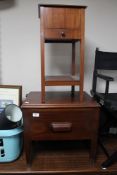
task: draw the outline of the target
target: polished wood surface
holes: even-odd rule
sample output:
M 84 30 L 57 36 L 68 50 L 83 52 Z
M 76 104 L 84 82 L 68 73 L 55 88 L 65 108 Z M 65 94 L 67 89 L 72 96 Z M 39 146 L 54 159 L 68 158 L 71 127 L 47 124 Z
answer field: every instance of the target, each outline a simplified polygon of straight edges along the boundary
M 45 25 L 44 23 L 46 30 L 47 28 L 50 29 L 76 29 L 80 32 L 81 31 L 80 24 L 81 20 L 80 22 L 80 9 L 68 8 L 70 9 L 66 8 L 52 8 L 46 7 L 45 10 L 45 17 L 44 15 L 45 19 Z
M 59 8 L 63 7 L 64 9 L 64 7 L 71 8 L 83 8 L 83 9 L 87 8 L 87 6 L 83 6 L 77 5 L 79 6 L 75 5 L 71 5 L 57 4 L 40 4 L 38 5 L 39 13 L 39 19 L 40 17 L 40 11 L 41 7 L 55 7 Z
M 76 85 L 80 87 L 80 101 L 84 100 L 83 99 L 83 91 L 84 71 L 84 28 L 85 14 L 85 10 L 86 6 L 79 6 L 51 5 L 43 5 L 43 4 L 39 6 L 40 27 L 41 48 L 41 85 L 42 97 L 41 101 L 46 104 L 45 97 L 46 95 L 45 90 L 45 86 L 71 86 L 71 93 L 73 96 L 75 89 L 74 87 L 76 86 Z M 71 75 L 75 75 L 76 71 L 75 62 L 75 44 L 76 40 L 80 42 L 80 62 L 79 81 L 72 81 L 72 82 L 66 79 L 64 83 L 58 79 L 46 81 L 45 74 L 45 43 L 59 42 L 71 42 L 72 46 L 72 59 L 71 65 L 72 63 L 72 68 Z
M 98 103 L 85 92 L 83 97 L 84 97 L 82 102 L 79 101 L 80 95 L 79 97 L 79 92 L 75 92 L 75 96 L 74 94 L 73 98 L 69 92 L 70 91 L 63 91 L 57 92 L 59 91 L 53 92 L 55 91 L 46 92 L 46 103 L 43 104 L 41 101 L 41 97 L 42 93 L 37 91 L 33 91 L 29 93 L 23 103 L 22 108 L 36 108 L 47 109 L 47 108 L 51 110 L 51 108 L 53 109 L 57 107 L 57 109 L 60 108 L 67 108 L 68 111 L 71 108 L 77 109 L 78 108 L 83 107 L 81 108 L 87 107 L 96 108 L 100 106 Z
M 54 85 L 55 86 L 62 85 L 60 86 L 65 86 L 68 85 L 66 86 L 79 85 L 80 83 L 80 82 L 78 78 L 79 77 L 74 76 L 70 76 L 72 75 L 68 76 L 62 75 L 64 76 L 47 76 L 45 77 L 46 81 L 46 83 L 45 81 L 46 86 L 52 85 L 50 86 Z
M 83 99 L 83 94 L 84 80 L 84 43 L 85 45 L 84 40 L 85 25 L 85 13 L 84 9 L 81 9 L 81 39 L 82 37 L 80 44 L 80 101 L 84 100 Z
M 74 40 L 77 40 L 81 38 L 80 36 L 81 36 L 79 32 L 77 31 L 79 30 L 75 30 L 61 29 L 48 29 L 46 30 L 45 28 L 45 40 L 54 40 L 52 39 L 56 40 L 57 43 L 58 40 L 62 42 L 63 41 L 68 40 L 72 40 L 70 41 Z
M 90 140 L 90 160 L 95 161 L 97 146 L 98 127 L 99 123 L 99 111 L 100 107 L 99 106 L 88 94 L 84 93 L 84 98 L 81 104 L 80 100 L 79 102 L 80 95 L 76 91 L 73 97 L 69 92 L 46 92 L 46 103 L 42 103 L 41 101 L 41 97 L 42 93 L 38 92 L 31 92 L 27 97 L 22 106 L 23 113 L 24 119 L 24 139 L 27 164 L 28 165 L 32 164 L 31 163 L 31 150 L 32 144 L 30 143 L 34 140 L 45 141 L 49 140 L 52 141 L 79 140 Z
M 89 160 L 89 150 L 88 145 L 90 144 L 86 141 L 77 141 L 79 142 L 73 141 L 75 142 L 53 142 L 53 144 L 50 143 L 52 142 L 34 142 L 33 145 L 34 149 L 33 150 L 33 162 L 31 168 L 27 167 L 25 156 L 25 152 L 23 152 L 19 159 L 13 162 L 9 163 L 1 163 L 0 166 L 0 173 L 1 175 L 8 174 L 36 174 L 40 175 L 44 174 L 49 175 L 47 174 L 53 175 L 51 174 L 66 175 L 74 175 L 72 174 L 81 175 L 116 175 L 117 173 L 117 163 L 113 164 L 112 166 L 105 170 L 101 170 L 101 165 L 104 160 L 106 160 L 106 156 L 101 148 L 99 147 L 97 155 L 96 164 L 92 165 Z M 108 148 L 110 153 L 112 153 L 113 149 L 113 145 L 114 146 L 116 150 L 117 144 L 117 140 L 112 138 L 111 139 L 107 139 L 105 140 L 105 144 L 106 148 Z
M 72 44 L 72 59 L 71 72 L 72 76 L 75 76 L 77 68 L 76 70 L 76 61 L 75 57 L 76 51 L 76 45 L 74 41 Z M 72 85 L 71 89 L 72 95 L 74 95 L 75 89 L 75 85 Z

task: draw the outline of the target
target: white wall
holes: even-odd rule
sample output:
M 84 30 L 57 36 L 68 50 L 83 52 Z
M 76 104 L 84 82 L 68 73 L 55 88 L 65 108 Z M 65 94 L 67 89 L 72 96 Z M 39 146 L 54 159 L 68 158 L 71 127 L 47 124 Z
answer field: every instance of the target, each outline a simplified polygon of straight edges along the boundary
M 30 91 L 39 91 L 41 87 L 40 74 L 40 32 L 39 28 L 38 7 L 39 0 L 5 0 L 4 2 L 0 2 L 0 84 L 19 84 L 23 86 L 23 97 Z M 117 0 L 58 0 L 60 1 L 52 0 L 42 0 L 41 3 L 52 3 L 84 5 L 88 6 L 86 10 L 86 14 L 85 47 L 85 73 L 84 90 L 89 93 L 92 83 L 92 75 L 94 63 L 94 58 L 95 48 L 98 47 L 102 50 L 113 51 L 117 51 L 117 37 L 116 33 L 117 29 Z M 69 73 L 68 69 L 65 66 L 69 68 L 70 64 L 70 46 L 68 43 L 67 45 L 63 44 L 62 45 L 58 44 L 50 45 L 46 45 L 46 51 L 47 59 L 46 63 L 47 73 L 50 74 L 52 70 L 53 74 L 62 73 Z

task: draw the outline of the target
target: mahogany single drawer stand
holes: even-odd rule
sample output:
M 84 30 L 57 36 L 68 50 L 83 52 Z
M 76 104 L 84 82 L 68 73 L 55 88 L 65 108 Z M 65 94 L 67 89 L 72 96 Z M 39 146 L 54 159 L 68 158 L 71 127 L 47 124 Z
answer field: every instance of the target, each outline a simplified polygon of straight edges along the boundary
M 46 87 L 49 86 L 63 86 L 70 87 L 71 85 L 71 94 L 74 95 L 75 87 L 75 86 L 79 86 L 80 101 L 81 100 L 82 101 L 83 97 L 83 93 L 84 71 L 84 51 L 85 29 L 85 12 L 86 6 L 62 5 L 52 4 L 39 4 L 39 9 L 40 31 L 40 35 L 41 57 L 41 89 L 42 95 L 41 99 L 42 103 L 46 103 Z M 54 45 L 56 43 L 64 43 L 68 44 L 68 42 L 71 46 L 71 64 L 69 68 L 69 75 L 66 75 L 66 73 L 62 71 L 60 74 L 55 75 L 51 72 L 53 72 L 53 67 L 51 70 L 50 74 L 48 75 L 46 71 L 47 70 L 46 65 L 46 61 L 44 60 L 49 60 L 47 55 L 45 44 L 50 44 L 50 43 Z M 79 47 L 75 47 L 77 42 L 79 43 Z M 77 64 L 77 60 L 79 60 L 79 69 L 77 65 Z M 61 69 L 61 68 L 58 64 L 58 69 L 62 70 Z M 80 54 L 76 54 L 76 49 L 77 51 Z M 67 68 L 67 65 L 64 65 L 65 68 Z M 55 55 L 55 60 L 57 59 Z M 54 59 L 53 62 L 54 64 Z
M 41 92 L 30 92 L 22 105 L 23 114 L 24 118 L 24 141 L 26 156 L 26 160 L 28 165 L 30 165 L 31 161 L 31 142 L 36 140 L 41 141 L 51 141 L 56 140 L 54 141 L 71 140 L 83 140 L 87 139 L 90 140 L 90 158 L 94 161 L 96 156 L 97 142 L 98 133 L 99 119 L 99 114 L 100 108 L 98 104 L 87 94 L 84 91 L 84 98 L 82 102 L 79 101 L 79 93 L 77 92 L 76 91 L 74 96 L 70 96 L 69 92 L 47 92 L 46 95 L 46 103 L 42 103 L 41 100 Z

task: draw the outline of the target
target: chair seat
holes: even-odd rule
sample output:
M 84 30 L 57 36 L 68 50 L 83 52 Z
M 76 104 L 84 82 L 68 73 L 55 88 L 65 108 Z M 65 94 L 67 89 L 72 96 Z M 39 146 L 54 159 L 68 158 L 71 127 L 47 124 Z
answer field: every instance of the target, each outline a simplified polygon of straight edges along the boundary
M 117 93 L 109 93 L 106 97 L 105 99 L 105 94 L 103 93 L 96 93 L 95 96 L 96 99 L 99 100 L 100 104 L 105 106 L 105 108 L 107 108 L 111 110 L 117 111 Z

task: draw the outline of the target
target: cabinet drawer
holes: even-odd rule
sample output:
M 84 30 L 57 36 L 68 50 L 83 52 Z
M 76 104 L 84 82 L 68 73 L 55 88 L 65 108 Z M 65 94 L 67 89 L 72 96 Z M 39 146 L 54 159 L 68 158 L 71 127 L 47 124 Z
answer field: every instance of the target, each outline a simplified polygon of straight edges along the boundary
M 53 140 L 70 140 L 79 138 L 90 139 L 88 138 L 92 137 L 92 133 L 95 134 L 98 123 L 98 117 L 96 117 L 96 110 L 78 110 L 80 111 L 76 111 L 56 112 L 39 112 L 39 117 L 35 117 L 35 115 L 33 114 L 37 113 L 37 111 L 32 113 L 31 115 L 33 116 L 32 119 L 31 124 L 32 122 L 31 130 L 31 134 L 33 139 L 48 140 L 46 139 Z M 95 118 L 94 116 L 95 114 Z
M 74 30 L 60 29 L 45 29 L 45 39 L 56 39 L 60 40 L 75 39 L 80 39 L 80 30 L 75 30 L 74 28 Z

